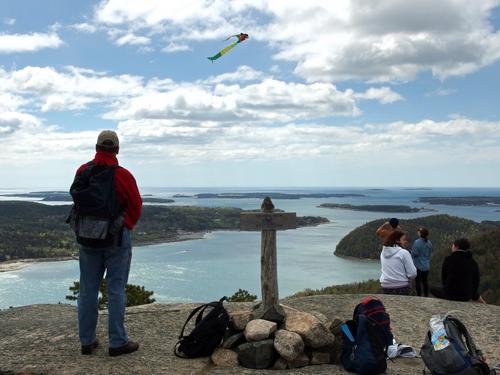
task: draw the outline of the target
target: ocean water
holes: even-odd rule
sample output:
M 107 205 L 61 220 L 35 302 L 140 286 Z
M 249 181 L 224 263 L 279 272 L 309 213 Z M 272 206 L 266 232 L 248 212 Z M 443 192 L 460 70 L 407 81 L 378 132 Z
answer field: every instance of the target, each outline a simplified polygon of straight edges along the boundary
M 313 188 L 295 189 L 272 189 L 259 188 L 245 189 L 223 188 L 212 189 L 206 188 L 192 189 L 153 188 L 141 190 L 143 194 L 151 194 L 155 197 L 171 197 L 175 194 L 193 194 L 207 192 L 242 192 L 275 191 L 293 193 L 311 193 L 324 192 L 365 194 L 365 197 L 329 198 L 325 199 L 305 198 L 294 200 L 274 200 L 275 207 L 301 215 L 325 216 L 332 222 L 319 226 L 279 232 L 277 236 L 278 258 L 278 280 L 280 296 L 284 297 L 306 288 L 316 288 L 379 277 L 380 267 L 378 261 L 346 260 L 333 255 L 336 244 L 351 230 L 373 219 L 391 217 L 395 214 L 319 208 L 319 204 L 328 202 L 358 204 L 399 204 L 431 208 L 437 211 L 396 215 L 401 218 L 411 218 L 440 213 L 446 213 L 478 221 L 487 220 L 500 220 L 499 206 L 478 207 L 428 206 L 413 201 L 422 196 L 468 196 L 477 195 L 500 196 L 499 189 L 434 189 L 430 190 L 400 189 L 356 189 L 352 188 L 318 189 Z M 231 295 L 241 287 L 260 297 L 260 232 L 216 231 L 207 234 L 204 239 L 138 247 L 134 248 L 129 283 L 142 285 L 155 292 L 154 297 L 159 302 L 204 301 L 217 299 L 224 295 Z M 79 278 L 78 261 L 68 261 L 35 263 L 17 271 L 0 273 L 0 308 L 38 303 L 64 303 L 70 285 Z M 240 207 L 244 209 L 255 209 L 260 207 L 261 199 L 211 199 L 175 198 L 175 205 L 192 205 L 216 207 Z M 13 191 L 0 190 L 0 194 L 7 194 Z M 59 189 L 42 188 L 36 190 L 63 190 Z M 54 205 L 59 202 L 47 202 Z

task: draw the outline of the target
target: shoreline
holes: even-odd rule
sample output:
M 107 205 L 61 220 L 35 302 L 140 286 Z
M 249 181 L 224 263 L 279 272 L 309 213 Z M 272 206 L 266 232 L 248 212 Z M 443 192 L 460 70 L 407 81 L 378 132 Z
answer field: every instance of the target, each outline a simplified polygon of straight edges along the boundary
M 0 273 L 7 272 L 17 271 L 33 264 L 45 262 L 53 262 L 73 260 L 78 260 L 78 255 L 74 255 L 72 256 L 67 256 L 48 258 L 30 258 L 9 260 L 0 262 Z M 179 242 L 193 240 L 204 239 L 208 231 L 202 231 L 200 232 L 187 232 L 179 233 L 175 238 L 171 238 L 148 242 L 142 243 L 132 247 L 138 249 L 144 246 L 158 245 L 175 242 Z
M 20 270 L 30 265 L 43 262 L 52 262 L 74 260 L 78 260 L 78 255 L 74 255 L 72 256 L 67 256 L 48 258 L 35 258 L 17 259 L 0 262 L 0 273 L 16 271 Z M 170 243 L 204 239 L 206 235 L 213 231 L 205 231 L 193 232 L 181 231 L 174 237 L 173 237 L 140 243 L 132 247 L 135 249 L 139 249 L 145 246 L 158 245 Z M 315 227 L 321 225 L 331 223 L 330 222 L 304 225 L 298 228 L 309 227 Z M 226 231 L 237 231 L 240 229 L 219 229 Z

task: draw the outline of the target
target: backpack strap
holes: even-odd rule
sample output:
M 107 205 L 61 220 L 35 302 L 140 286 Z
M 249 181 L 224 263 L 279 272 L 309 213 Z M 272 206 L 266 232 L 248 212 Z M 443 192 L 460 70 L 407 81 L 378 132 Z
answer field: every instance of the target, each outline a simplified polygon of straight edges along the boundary
M 472 356 L 482 357 L 482 351 L 478 350 L 473 340 L 464 324 L 459 320 L 456 318 L 451 316 L 447 316 L 446 319 L 455 325 L 459 330 L 464 337 L 465 339 L 465 343 L 467 347 L 467 349 Z
M 223 301 L 227 300 L 227 296 L 223 296 L 218 302 L 209 302 L 211 303 L 201 305 L 196 308 L 192 311 L 184 324 L 180 334 L 178 339 L 180 339 L 184 336 L 184 332 L 185 328 L 190 320 L 193 318 L 196 313 L 198 313 L 198 315 L 195 322 L 197 324 L 201 321 L 203 314 L 204 310 L 208 307 L 217 308 Z
M 179 336 L 179 338 L 180 340 L 183 336 L 184 338 L 184 332 L 185 328 L 190 320 L 192 319 L 195 314 L 201 310 L 202 310 L 201 312 L 210 304 L 204 304 L 202 305 L 201 305 L 196 308 L 191 312 L 183 326 L 183 327 Z

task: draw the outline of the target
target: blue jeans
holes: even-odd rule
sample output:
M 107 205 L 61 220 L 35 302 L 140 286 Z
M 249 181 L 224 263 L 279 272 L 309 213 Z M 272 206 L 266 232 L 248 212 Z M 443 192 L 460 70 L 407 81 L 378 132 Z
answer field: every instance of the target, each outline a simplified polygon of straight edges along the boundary
M 78 299 L 78 326 L 81 345 L 89 345 L 96 341 L 96 328 L 98 316 L 98 305 L 99 287 L 105 271 L 108 291 L 108 325 L 109 345 L 112 349 L 124 345 L 129 341 L 124 325 L 124 319 L 126 303 L 125 289 L 129 275 L 132 251 L 130 230 L 124 228 L 120 245 L 117 240 L 114 245 L 103 249 L 96 249 L 80 246 L 79 264 L 80 268 L 80 289 Z

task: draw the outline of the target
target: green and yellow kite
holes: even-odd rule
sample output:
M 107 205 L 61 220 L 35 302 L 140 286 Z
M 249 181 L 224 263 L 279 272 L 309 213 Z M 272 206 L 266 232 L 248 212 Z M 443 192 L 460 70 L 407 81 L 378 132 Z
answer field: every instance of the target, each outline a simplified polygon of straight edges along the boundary
M 215 55 L 207 58 L 212 61 L 216 60 L 222 56 L 233 48 L 238 44 L 242 42 L 247 39 L 249 38 L 248 34 L 241 33 L 239 34 L 233 35 L 227 38 L 226 40 L 228 40 L 233 37 L 237 37 L 237 41 L 226 47 Z

